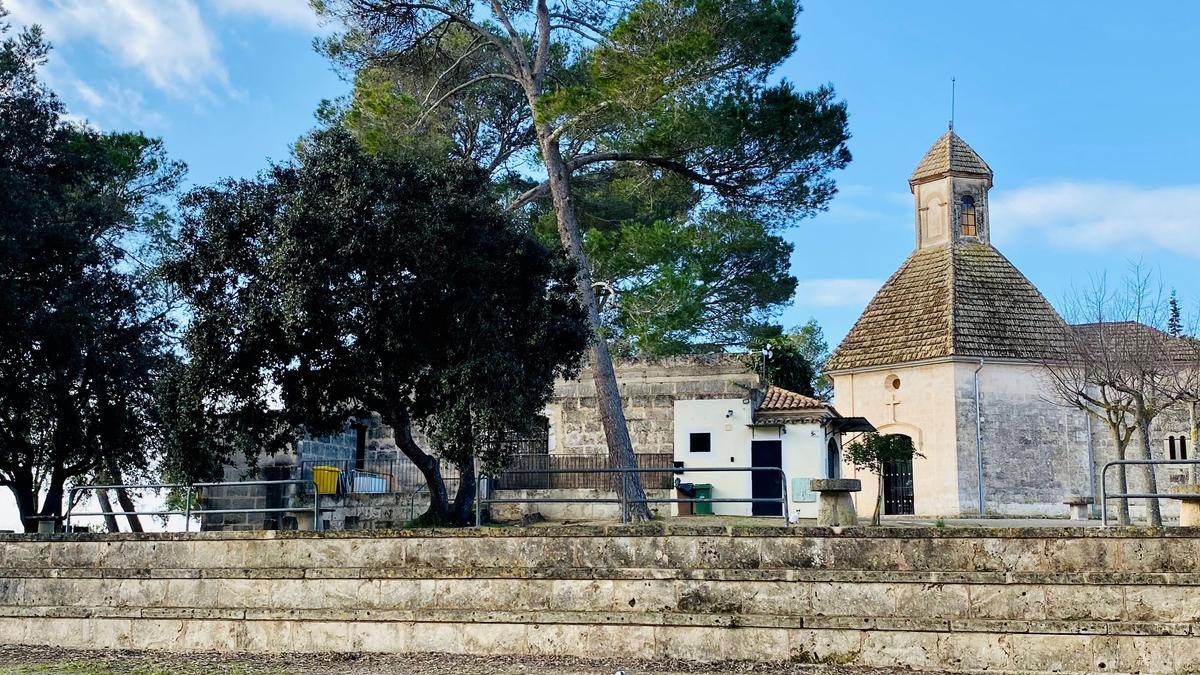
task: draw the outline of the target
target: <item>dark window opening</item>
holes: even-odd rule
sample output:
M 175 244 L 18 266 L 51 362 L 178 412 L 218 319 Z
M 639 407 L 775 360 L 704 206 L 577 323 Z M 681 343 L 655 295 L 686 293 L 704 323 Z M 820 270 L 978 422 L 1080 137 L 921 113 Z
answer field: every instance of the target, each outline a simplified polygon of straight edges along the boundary
M 1167 442 L 1168 458 L 1171 460 L 1187 460 L 1187 437 L 1182 435 L 1177 438 L 1173 436 L 1167 436 Z
M 960 229 L 962 236 L 971 236 L 973 237 L 977 235 L 975 202 L 973 196 L 962 196 L 960 203 Z
M 690 452 L 711 452 L 711 434 L 706 432 L 704 433 L 690 433 L 690 443 L 689 448 Z

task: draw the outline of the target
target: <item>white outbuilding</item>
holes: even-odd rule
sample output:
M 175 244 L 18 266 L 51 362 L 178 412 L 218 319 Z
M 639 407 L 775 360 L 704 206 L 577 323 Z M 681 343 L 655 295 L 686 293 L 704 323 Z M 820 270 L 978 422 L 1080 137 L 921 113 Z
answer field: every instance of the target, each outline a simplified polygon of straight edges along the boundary
M 695 504 L 695 514 L 781 516 L 780 504 L 769 502 L 721 502 L 722 499 L 773 499 L 782 495 L 785 486 L 789 520 L 816 517 L 817 497 L 808 488 L 810 480 L 818 478 L 835 478 L 840 476 L 842 435 L 847 432 L 872 431 L 872 427 L 862 418 L 843 418 L 829 403 L 770 385 L 765 391 L 751 391 L 746 398 L 724 398 L 674 401 L 674 456 L 680 484 L 693 486 L 697 498 L 712 497 L 713 504 Z M 777 468 L 783 471 L 722 472 L 692 471 L 687 469 L 734 467 Z

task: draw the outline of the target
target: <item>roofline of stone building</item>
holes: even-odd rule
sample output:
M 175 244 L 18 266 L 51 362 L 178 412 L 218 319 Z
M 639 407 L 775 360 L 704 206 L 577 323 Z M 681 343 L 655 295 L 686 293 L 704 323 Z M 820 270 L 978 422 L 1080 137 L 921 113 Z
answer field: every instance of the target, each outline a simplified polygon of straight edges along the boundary
M 964 355 L 949 355 L 937 357 L 896 362 L 885 364 L 873 365 L 822 371 L 823 374 L 828 376 L 890 370 L 925 365 L 933 365 L 952 362 L 970 364 L 978 364 L 981 359 L 989 364 L 1004 365 L 1037 365 L 1042 362 L 1034 357 L 1026 358 L 976 356 Z

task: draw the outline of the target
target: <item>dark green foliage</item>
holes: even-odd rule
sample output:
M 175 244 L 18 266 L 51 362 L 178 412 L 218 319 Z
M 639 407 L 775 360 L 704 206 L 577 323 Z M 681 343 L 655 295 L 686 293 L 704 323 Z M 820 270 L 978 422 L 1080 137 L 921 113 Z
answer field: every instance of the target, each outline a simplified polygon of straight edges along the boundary
M 152 406 L 153 383 L 162 364 L 170 311 L 162 281 L 146 271 L 165 247 L 165 212 L 161 198 L 177 187 L 184 167 L 168 160 L 160 142 L 135 133 L 104 133 L 65 122 L 62 103 L 37 80 L 35 68 L 49 53 L 36 28 L 0 42 L 0 311 L 6 326 L 0 333 L 0 483 L 12 490 L 22 517 L 59 515 L 66 484 L 99 475 L 135 477 L 147 468 L 156 430 Z M 25 520 L 25 529 L 36 529 L 36 521 Z
M 534 3 L 408 2 L 401 0 L 331 0 L 320 7 L 346 22 L 347 32 L 324 43 L 329 56 L 355 72 L 356 88 L 343 119 L 370 150 L 387 154 L 437 153 L 473 160 L 490 171 L 510 210 L 523 210 L 544 241 L 557 242 L 561 235 L 543 177 L 535 122 L 556 137 L 571 177 L 571 191 L 594 280 L 612 283 L 618 295 L 605 314 L 604 330 L 617 352 L 655 355 L 743 346 L 769 327 L 772 318 L 792 296 L 795 282 L 788 272 L 792 247 L 777 236 L 780 229 L 827 206 L 835 191 L 831 173 L 849 163 L 846 107 L 827 86 L 803 93 L 787 82 L 772 82 L 773 72 L 794 49 L 798 4 L 787 0 L 643 0 L 639 2 L 548 3 L 550 32 L 539 30 Z M 506 20 L 520 37 L 525 64 L 514 64 L 505 55 L 512 39 Z M 536 68 L 545 38 L 543 74 Z
M 212 469 L 242 452 L 279 449 L 302 429 L 317 435 L 340 429 L 348 418 L 375 412 L 396 429 L 401 448 L 425 473 L 433 499 L 431 516 L 442 522 L 464 520 L 475 485 L 468 475 L 452 513 L 436 463 L 408 437 L 415 424 L 427 434 L 435 451 L 469 473 L 475 456 L 488 468 L 504 463 L 504 448 L 492 441 L 530 421 L 546 404 L 554 377 L 573 373 L 587 336 L 571 287 L 572 271 L 531 237 L 516 230 L 494 206 L 486 176 L 466 165 L 371 156 L 341 127 L 314 132 L 299 144 L 292 162 L 275 166 L 260 177 L 195 190 L 183 200 L 182 252 L 168 269 L 195 311 L 183 342 L 189 361 L 179 368 L 169 393 L 184 412 L 172 438 L 179 471 Z M 193 463 L 190 458 L 208 456 L 217 463 Z
M 857 469 L 868 471 L 877 475 L 882 474 L 884 465 L 890 462 L 902 462 L 911 460 L 917 454 L 911 438 L 906 435 L 867 433 L 847 446 L 845 450 L 846 460 Z

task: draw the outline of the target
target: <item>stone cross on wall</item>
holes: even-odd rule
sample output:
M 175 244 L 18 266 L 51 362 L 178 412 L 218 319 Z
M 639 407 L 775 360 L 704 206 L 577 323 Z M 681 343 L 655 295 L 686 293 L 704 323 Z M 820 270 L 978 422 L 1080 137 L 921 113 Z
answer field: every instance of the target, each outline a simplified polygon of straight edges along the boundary
M 888 399 L 884 404 L 890 411 L 892 422 L 897 422 L 897 407 L 901 402 L 897 397 L 895 391 L 888 391 Z

